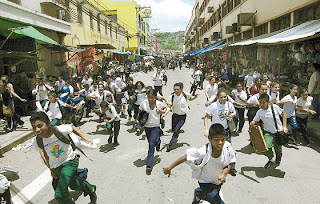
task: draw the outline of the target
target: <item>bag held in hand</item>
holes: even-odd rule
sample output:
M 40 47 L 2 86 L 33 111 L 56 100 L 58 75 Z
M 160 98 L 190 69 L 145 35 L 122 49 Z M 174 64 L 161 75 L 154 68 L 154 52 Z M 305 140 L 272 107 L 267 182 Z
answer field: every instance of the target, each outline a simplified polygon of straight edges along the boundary
M 3 104 L 2 105 L 3 111 L 3 115 L 7 117 L 11 117 L 9 118 L 13 117 L 13 116 L 15 112 L 15 108 L 13 107 L 9 107 Z
M 250 138 L 251 140 L 256 153 L 262 153 L 268 150 L 268 148 L 262 131 L 260 126 L 250 126 L 249 131 Z

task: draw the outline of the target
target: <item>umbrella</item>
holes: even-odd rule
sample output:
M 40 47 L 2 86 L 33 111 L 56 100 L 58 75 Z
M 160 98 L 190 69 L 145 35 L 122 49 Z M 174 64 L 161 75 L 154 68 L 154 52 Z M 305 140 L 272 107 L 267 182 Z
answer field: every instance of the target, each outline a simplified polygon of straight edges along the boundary
M 145 56 L 144 59 L 154 59 L 154 57 L 152 56 Z

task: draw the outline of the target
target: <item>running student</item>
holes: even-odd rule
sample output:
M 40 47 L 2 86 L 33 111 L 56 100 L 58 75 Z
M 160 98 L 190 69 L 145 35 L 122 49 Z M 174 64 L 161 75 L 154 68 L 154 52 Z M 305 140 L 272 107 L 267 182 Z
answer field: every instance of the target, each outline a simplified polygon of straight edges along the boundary
M 207 98 L 207 101 L 211 100 L 212 102 L 216 97 L 218 89 L 218 83 L 217 85 L 215 77 L 211 76 L 210 76 L 209 80 L 209 84 L 207 86 L 205 90 L 205 94 Z
M 235 105 L 236 115 L 236 123 L 239 124 L 238 127 L 238 133 L 241 133 L 244 125 L 245 120 L 244 117 L 245 107 L 247 100 L 247 95 L 245 91 L 243 89 L 241 81 L 236 84 L 236 89 L 232 91 L 232 97 L 237 103 L 241 104 L 241 106 Z
M 74 204 L 75 202 L 73 198 L 69 194 L 69 187 L 73 190 L 84 192 L 84 196 L 89 195 L 91 203 L 96 203 L 97 199 L 96 191 L 96 187 L 85 180 L 77 177 L 76 174 L 79 163 L 79 155 L 76 154 L 71 145 L 63 142 L 55 135 L 52 128 L 50 128 L 50 122 L 48 116 L 43 112 L 36 112 L 31 116 L 30 120 L 33 130 L 37 135 L 33 140 L 33 145 L 35 149 L 39 151 L 40 155 L 44 162 L 51 172 L 51 176 L 56 179 L 59 178 L 57 186 L 55 190 L 55 198 L 59 204 Z M 88 138 L 76 127 L 69 125 L 61 125 L 56 128 L 63 136 L 67 137 L 70 133 L 74 133 L 86 141 L 86 143 L 92 143 L 92 141 Z M 40 140 L 42 140 L 42 145 L 40 145 Z
M 224 127 L 220 124 L 212 124 L 209 130 L 209 138 L 208 136 L 209 143 L 208 143 L 200 148 L 191 148 L 186 151 L 186 155 L 183 156 L 178 159 L 169 166 L 164 168 L 163 169 L 164 174 L 170 177 L 172 169 L 184 162 L 191 166 L 192 170 L 193 170 L 192 177 L 198 180 L 200 187 L 196 188 L 194 194 L 194 198 L 192 204 L 196 204 L 200 203 L 200 200 L 205 200 L 213 204 L 217 204 L 224 203 L 221 199 L 219 194 L 222 184 L 226 182 L 226 178 L 231 168 L 231 163 L 235 163 L 236 161 L 235 153 L 230 143 L 225 140 L 225 131 Z
M 113 138 L 114 138 L 114 144 L 119 146 L 118 139 L 120 128 L 120 118 L 114 106 L 104 101 L 100 103 L 101 111 L 103 114 L 104 122 L 106 122 L 106 126 L 108 131 L 110 134 L 108 141 L 108 143 L 111 143 Z
M 300 96 L 301 96 L 297 101 L 297 110 L 296 115 L 298 126 L 299 127 L 305 142 L 307 146 L 310 146 L 310 142 L 307 133 L 307 126 L 308 118 L 309 114 L 315 115 L 316 113 L 315 111 L 310 109 L 312 104 L 313 97 L 309 96 L 308 97 L 308 93 L 307 89 L 304 89 L 304 88 L 300 90 Z
M 280 88 L 280 84 L 277 82 L 272 82 L 270 87 L 268 93 L 270 97 L 270 102 L 273 102 L 271 103 L 277 104 L 280 100 L 280 91 L 279 93 Z
M 146 171 L 147 175 L 150 175 L 152 170 L 152 164 L 154 155 L 155 147 L 158 152 L 160 149 L 160 143 L 161 145 L 160 134 L 161 131 L 160 126 L 160 122 L 161 114 L 163 114 L 166 112 L 166 108 L 164 104 L 156 99 L 157 93 L 155 90 L 150 90 L 147 94 L 148 99 L 143 101 L 141 104 L 139 108 L 140 112 L 144 111 L 148 114 L 148 118 L 145 125 L 145 130 L 149 145 L 148 156 L 147 155 L 146 167 Z M 137 125 L 141 126 L 140 125 L 139 121 L 137 119 Z
M 280 165 L 281 160 L 282 156 L 282 146 L 277 144 L 274 140 L 275 134 L 282 131 L 286 134 L 288 132 L 287 125 L 287 117 L 285 112 L 277 105 L 269 102 L 269 95 L 265 93 L 261 94 L 259 99 L 260 109 L 259 109 L 250 125 L 255 126 L 253 125 L 258 125 L 260 120 L 263 122 L 264 138 L 265 138 L 268 149 L 264 154 L 269 160 L 263 168 L 269 169 L 273 164 L 273 160 L 274 154 L 272 148 L 274 148 L 276 156 L 276 160 L 275 161 L 277 165 Z M 274 112 L 277 124 L 277 129 L 275 123 L 274 116 L 273 118 L 272 107 Z M 281 124 L 280 115 L 283 119 L 283 121 Z
M 161 69 L 159 68 L 157 68 L 157 72 L 153 75 L 154 87 L 154 88 L 157 92 L 158 93 L 161 95 L 163 95 L 162 90 L 163 82 L 162 84 L 163 78 L 163 73 L 161 73 Z
M 172 145 L 176 143 L 179 136 L 179 133 L 186 120 L 186 117 L 189 110 L 189 107 L 187 103 L 188 100 L 191 101 L 197 98 L 198 94 L 197 93 L 194 97 L 190 94 L 183 91 L 183 83 L 179 82 L 181 83 L 175 83 L 173 89 L 174 87 L 174 92 L 169 96 L 168 101 L 168 107 L 169 107 L 166 112 L 166 114 L 170 111 L 172 111 L 172 129 L 173 135 L 169 144 L 167 147 L 167 152 L 171 151 L 172 147 Z

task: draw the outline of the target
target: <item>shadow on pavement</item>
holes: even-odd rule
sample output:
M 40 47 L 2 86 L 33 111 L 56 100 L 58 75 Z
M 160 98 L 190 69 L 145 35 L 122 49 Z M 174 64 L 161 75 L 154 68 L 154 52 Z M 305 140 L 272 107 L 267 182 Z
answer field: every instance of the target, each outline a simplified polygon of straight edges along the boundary
M 251 154 L 255 153 L 255 151 L 253 147 L 249 144 L 248 145 L 244 147 L 239 150 L 236 150 L 236 152 L 239 152 L 250 155 Z
M 190 147 L 190 144 L 188 143 L 182 142 L 184 143 L 176 143 L 172 145 L 170 151 L 177 149 L 184 146 L 185 145 L 189 147 Z M 169 144 L 164 144 L 160 150 L 161 151 L 166 148 Z
M 99 147 L 99 151 L 105 153 L 107 153 L 116 149 L 115 147 L 118 146 L 112 143 L 109 144 L 102 145 Z
M 145 166 L 146 166 L 146 159 L 148 158 L 143 159 L 145 160 L 139 159 L 133 162 L 134 165 L 139 168 Z M 152 169 L 157 163 L 158 165 L 161 161 L 161 158 L 159 158 L 159 155 L 155 155 L 157 156 L 154 156 L 152 165 Z
M 240 174 L 249 179 L 255 182 L 260 183 L 259 181 L 247 175 L 245 175 L 245 172 L 252 171 L 254 171 L 257 177 L 260 178 L 265 178 L 270 176 L 280 178 L 284 178 L 286 172 L 274 168 L 266 169 L 263 167 L 242 167 L 241 170 Z
M 80 196 L 81 196 L 83 192 L 79 191 L 71 191 L 69 192 L 70 196 L 75 200 L 73 201 L 77 201 Z M 50 201 L 49 200 L 48 204 L 59 204 L 57 200 L 55 199 L 54 199 Z

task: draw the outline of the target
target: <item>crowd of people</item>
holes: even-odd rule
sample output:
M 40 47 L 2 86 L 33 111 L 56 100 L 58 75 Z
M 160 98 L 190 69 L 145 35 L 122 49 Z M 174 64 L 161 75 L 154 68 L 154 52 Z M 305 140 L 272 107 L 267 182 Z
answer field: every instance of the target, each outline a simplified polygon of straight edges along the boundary
M 245 122 L 245 113 L 247 108 L 248 123 L 252 126 L 261 125 L 268 149 L 264 154 L 268 159 L 264 168 L 269 169 L 273 164 L 280 165 L 282 154 L 282 145 L 275 141 L 276 135 L 281 132 L 287 133 L 291 128 L 291 139 L 294 145 L 299 145 L 297 138 L 300 130 L 306 145 L 310 145 L 307 124 L 309 114 L 312 114 L 312 120 L 318 120 L 320 113 L 319 107 L 320 81 L 320 64 L 312 64 L 313 73 L 308 87 L 299 87 L 294 84 L 290 84 L 289 91 L 286 95 L 280 95 L 280 85 L 271 73 L 261 73 L 252 69 L 243 78 L 235 77 L 227 72 L 228 68 L 214 69 L 207 63 L 200 63 L 193 69 L 191 91 L 185 90 L 185 85 L 177 80 L 174 84 L 172 93 L 165 95 L 162 88 L 167 82 L 167 69 L 156 68 L 152 76 L 153 84 L 146 84 L 142 81 L 136 81 L 129 75 L 133 72 L 137 71 L 134 64 L 126 64 L 114 63 L 109 65 L 95 76 L 90 73 L 86 73 L 80 78 L 64 80 L 61 75 L 53 84 L 40 78 L 32 86 L 30 99 L 35 99 L 34 106 L 38 111 L 30 117 L 30 121 L 34 130 L 43 141 L 43 149 L 35 139 L 33 145 L 41 152 L 41 156 L 51 172 L 53 177 L 64 177 L 59 182 L 55 191 L 55 198 L 61 203 L 74 203 L 68 192 L 68 186 L 81 191 L 90 196 L 91 202 L 96 202 L 96 186 L 72 176 L 77 169 L 78 159 L 70 144 L 64 144 L 52 130 L 56 125 L 63 136 L 73 132 L 83 139 L 88 143 L 92 143 L 77 127 L 63 124 L 62 120 L 65 116 L 64 107 L 72 110 L 75 106 L 60 99 L 66 92 L 69 98 L 77 96 L 84 100 L 86 109 L 85 117 L 90 117 L 93 111 L 105 125 L 109 136 L 108 143 L 120 144 L 119 134 L 121 126 L 120 122 L 121 118 L 132 122 L 137 134 L 145 133 L 149 144 L 146 163 L 146 174 L 150 175 L 152 171 L 152 164 L 155 151 L 160 151 L 161 139 L 167 113 L 172 112 L 172 122 L 171 127 L 172 137 L 166 148 L 167 153 L 171 151 L 176 143 L 186 120 L 189 109 L 188 101 L 198 100 L 197 89 L 203 90 L 207 100 L 202 102 L 208 108 L 204 114 L 204 135 L 210 142 L 199 149 L 195 148 L 188 149 L 186 154 L 167 167 L 163 169 L 164 174 L 170 175 L 173 168 L 186 161 L 193 168 L 193 177 L 198 179 L 200 187 L 196 189 L 193 203 L 199 203 L 201 199 L 214 203 L 222 203 L 219 194 L 221 186 L 226 180 L 227 173 L 236 176 L 236 156 L 231 144 L 231 136 L 242 133 Z M 2 106 L 10 109 L 15 107 L 15 99 L 25 103 L 27 98 L 26 91 L 20 91 L 21 85 L 13 87 L 6 76 L 2 76 L 0 85 L 2 96 Z M 7 119 L 7 132 L 13 131 L 17 126 L 22 126 L 23 122 L 17 112 L 13 110 L 12 114 L 2 113 Z M 61 153 L 52 154 L 52 143 L 59 147 L 63 146 L 67 153 Z M 208 85 L 204 87 L 204 80 L 208 80 Z M 25 73 L 20 75 L 25 78 Z M 67 180 L 70 185 L 66 185 Z M 209 126 L 208 119 L 211 121 Z M 274 161 L 274 152 L 276 156 Z

